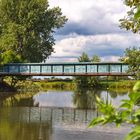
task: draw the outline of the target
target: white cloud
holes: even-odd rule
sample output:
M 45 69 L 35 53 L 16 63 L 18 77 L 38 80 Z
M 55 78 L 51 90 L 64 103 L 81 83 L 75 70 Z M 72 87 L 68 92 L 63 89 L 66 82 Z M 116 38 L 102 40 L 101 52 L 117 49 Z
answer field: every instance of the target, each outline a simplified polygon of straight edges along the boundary
M 116 60 L 121 56 L 123 55 L 125 49 L 129 47 L 134 45 L 138 46 L 140 41 L 139 35 L 129 34 L 113 34 L 95 35 L 84 36 L 82 35 L 76 35 L 74 34 L 73 38 L 70 34 L 70 37 L 67 36 L 67 38 L 62 39 L 56 42 L 56 45 L 54 46 L 56 53 L 52 54 L 52 55 L 50 58 L 54 60 L 54 61 L 59 59 L 62 61 L 76 61 L 78 57 L 83 53 L 81 52 L 85 52 L 91 57 L 94 55 L 98 55 L 103 58 L 102 59 L 103 61 L 107 61 Z
M 122 0 L 103 0 L 105 1 L 99 0 L 59 0 L 55 1 L 53 0 L 49 0 L 51 7 L 56 6 L 56 5 L 60 7 L 61 7 L 62 11 L 63 14 L 67 16 L 69 20 L 68 21 L 64 27 L 63 29 L 59 30 L 58 34 L 68 34 L 74 32 L 78 33 L 79 34 L 98 34 L 103 33 L 118 32 L 122 32 L 122 30 L 118 27 L 119 25 L 119 19 L 124 17 L 124 16 L 126 12 L 126 8 L 124 5 Z
M 50 4 L 51 7 L 55 6 L 59 6 L 62 10 L 62 13 L 67 16 L 69 20 L 67 24 L 55 34 L 56 41 L 56 45 L 54 46 L 55 50 L 56 53 L 52 54 L 52 55 L 48 61 L 77 61 L 77 58 L 83 53 L 81 52 L 86 52 L 90 57 L 95 54 L 100 56 L 102 59 L 102 61 L 115 61 L 123 55 L 125 49 L 130 46 L 138 46 L 140 41 L 139 35 L 135 35 L 127 31 L 125 31 L 119 28 L 119 19 L 123 18 L 126 13 L 127 7 L 123 4 L 123 0 L 67 0 L 49 0 Z
M 110 62 L 118 62 L 121 57 L 119 56 L 104 56 L 106 57 L 101 57 L 102 62 L 103 61 Z
M 75 21 L 79 21 L 86 17 L 87 16 L 93 16 L 98 13 L 103 12 L 104 12 L 104 15 L 111 13 L 109 16 L 112 17 L 111 15 L 113 15 L 117 13 L 123 15 L 126 9 L 127 8 L 123 5 L 123 1 L 121 0 L 89 0 L 56 0 L 58 1 L 53 0 L 49 0 L 49 3 L 51 7 L 58 6 L 62 9 L 62 12 L 70 19 L 68 20 Z M 92 14 L 90 12 L 92 10 Z M 92 15 L 94 13 L 96 14 Z

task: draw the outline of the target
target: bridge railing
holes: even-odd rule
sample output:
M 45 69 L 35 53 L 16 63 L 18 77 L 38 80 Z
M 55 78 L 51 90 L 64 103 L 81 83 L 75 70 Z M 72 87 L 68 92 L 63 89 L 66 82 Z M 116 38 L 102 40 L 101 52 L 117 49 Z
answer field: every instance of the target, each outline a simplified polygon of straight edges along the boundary
M 42 75 L 46 76 L 53 75 L 90 75 L 130 75 L 127 73 L 128 69 L 128 65 L 123 63 L 94 63 L 86 62 L 80 63 L 76 62 L 78 63 L 15 63 L 4 65 L 0 72 L 0 74 L 11 75 Z

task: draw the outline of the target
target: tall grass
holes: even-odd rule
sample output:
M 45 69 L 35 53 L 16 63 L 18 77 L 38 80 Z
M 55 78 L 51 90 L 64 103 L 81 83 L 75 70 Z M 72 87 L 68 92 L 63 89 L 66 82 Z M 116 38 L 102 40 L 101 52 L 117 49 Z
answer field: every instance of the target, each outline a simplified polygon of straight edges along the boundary
M 52 82 L 47 82 L 42 81 L 38 82 L 34 82 L 39 86 L 41 86 L 39 87 L 43 90 L 74 90 L 76 88 L 76 84 L 73 82 L 66 82 L 60 81 L 56 82 L 58 81 Z

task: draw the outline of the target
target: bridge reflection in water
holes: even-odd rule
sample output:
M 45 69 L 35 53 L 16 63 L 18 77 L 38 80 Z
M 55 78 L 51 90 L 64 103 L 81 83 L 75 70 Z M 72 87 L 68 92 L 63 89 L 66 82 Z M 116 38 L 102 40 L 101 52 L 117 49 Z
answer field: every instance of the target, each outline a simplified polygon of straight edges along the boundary
M 76 123 L 81 122 L 88 123 L 92 120 L 94 116 L 97 117 L 98 115 L 97 111 L 93 110 L 88 110 L 69 108 L 63 108 L 39 107 L 41 108 L 35 107 L 28 107 L 24 108 L 20 107 L 15 107 L 13 108 L 12 109 L 12 113 L 11 110 L 10 112 L 11 108 L 2 108 L 0 112 L 2 111 L 2 109 L 6 110 L 6 112 L 8 112 L 7 118 L 8 116 L 11 121 L 21 122 L 32 123 L 37 123 L 41 122 L 41 123 L 49 121 L 50 122 L 51 120 L 52 124 L 57 122 L 62 123 L 66 123 L 64 122 L 71 123 Z M 12 117 L 13 116 L 15 117 Z
M 120 140 L 124 138 L 125 129 L 120 129 L 120 131 L 117 129 L 111 127 L 107 128 L 101 128 L 101 127 L 93 129 L 87 130 L 88 123 L 99 114 L 96 111 L 92 110 L 83 110 L 71 108 L 46 108 L 26 107 L 28 108 L 22 107 L 15 107 L 13 108 L 1 108 L 0 111 L 1 120 L 0 121 L 0 139 L 5 140 L 37 140 L 89 140 L 93 139 L 97 140 L 110 140 L 115 139 Z M 105 135 L 104 131 L 107 131 L 106 135 Z
M 127 73 L 128 69 L 128 65 L 124 63 L 118 62 L 114 63 L 112 62 L 106 63 L 108 62 L 101 63 L 81 62 L 73 63 L 16 63 L 4 65 L 5 66 L 1 67 L 0 75 L 22 75 L 41 76 L 79 76 L 77 75 L 84 76 L 90 75 L 93 76 L 97 76 L 118 75 L 132 75 Z
M 3 138 L 1 137 L 3 133 L 4 131 L 5 133 L 5 128 L 8 129 L 5 126 L 11 127 L 11 129 L 6 130 L 7 134 L 4 134 L 4 139 L 12 133 L 13 137 L 14 138 L 10 137 L 10 139 L 5 139 L 8 140 L 22 139 L 31 140 L 51 140 L 52 138 L 51 137 L 57 136 L 57 138 L 53 138 L 54 139 L 61 139 L 61 137 L 65 137 L 67 135 L 65 131 L 64 130 L 63 135 L 61 131 L 62 136 L 58 135 L 55 131 L 59 132 L 58 131 L 59 129 L 63 129 L 63 127 L 65 127 L 69 129 L 72 129 L 69 127 L 75 128 L 75 126 L 80 128 L 84 124 L 85 128 L 86 128 L 93 117 L 93 116 L 97 116 L 97 115 L 94 110 L 82 110 L 71 108 L 46 108 L 40 107 L 42 108 L 34 107 L 23 107 L 5 108 L 5 107 L 0 109 L 0 114 L 1 118 L 0 125 L 0 134 L 0 138 Z M 55 127 L 59 126 L 58 127 L 60 128 L 53 128 Z M 67 140 L 71 140 L 68 137 Z

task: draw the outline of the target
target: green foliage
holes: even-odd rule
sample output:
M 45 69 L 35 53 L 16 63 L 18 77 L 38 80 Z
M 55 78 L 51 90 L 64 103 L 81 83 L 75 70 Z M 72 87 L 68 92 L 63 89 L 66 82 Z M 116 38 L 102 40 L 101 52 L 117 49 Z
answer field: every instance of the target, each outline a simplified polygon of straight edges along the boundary
M 4 54 L 8 55 L 7 54 L 11 56 L 8 51 L 12 52 L 12 54 L 16 55 L 21 58 L 22 61 L 33 62 L 41 62 L 45 60 L 53 51 L 54 40 L 53 35 L 56 29 L 62 27 L 65 22 L 67 21 L 66 17 L 62 15 L 61 9 L 59 7 L 49 8 L 48 1 L 46 0 L 1 0 L 0 3 L 0 53 L 4 55 Z M 16 62 L 16 59 L 15 61 L 11 59 L 5 62 Z
M 127 135 L 126 140 L 139 140 L 140 138 L 140 126 L 138 125 Z
M 108 86 L 109 91 L 114 91 L 112 92 L 117 91 L 115 92 L 119 91 L 120 92 L 121 90 L 122 94 L 124 92 L 125 93 L 131 91 L 132 91 L 133 87 L 134 86 L 136 81 L 132 80 L 121 80 L 119 81 L 115 82 L 117 81 L 109 82 L 105 82 L 104 85 L 105 83 L 107 88 Z M 102 83 L 101 84 L 102 86 Z
M 9 50 L 5 51 L 3 54 L 2 52 L 1 59 L 2 63 L 0 64 L 4 64 L 18 62 L 22 62 L 21 56 L 20 55 L 16 55 L 12 50 Z
M 49 8 L 48 0 L 0 0 L 0 55 L 1 53 L 0 60 L 0 64 L 3 64 L 19 62 L 40 62 L 45 61 L 48 57 L 54 51 L 53 47 L 54 43 L 54 39 L 53 34 L 56 30 L 57 29 L 63 26 L 63 24 L 67 21 L 66 17 L 62 15 L 61 9 L 59 7 Z M 26 77 L 17 76 L 13 76 L 11 81 L 12 81 L 11 85 L 15 85 L 18 80 L 21 79 L 25 79 Z
M 125 50 L 125 55 L 123 59 L 122 57 L 122 61 L 128 64 L 129 64 L 129 68 L 128 72 L 132 74 L 133 74 L 136 79 L 140 79 L 140 71 L 139 67 L 140 61 L 140 46 L 139 48 L 135 47 L 130 48 L 132 47 L 128 48 Z
M 54 81 L 50 82 L 42 81 L 38 81 L 40 82 L 35 82 L 39 87 L 40 85 L 40 89 L 44 91 L 45 90 L 72 90 L 76 88 L 76 87 L 75 83 L 70 81 L 71 82 L 59 81 Z
M 91 62 L 100 62 L 101 60 L 99 56 L 97 55 L 93 55 L 93 58 L 92 56 Z
M 126 15 L 123 19 L 120 20 L 121 24 L 121 28 L 125 28 L 126 30 L 130 30 L 134 33 L 140 33 L 140 1 L 138 0 L 124 0 L 125 4 L 126 5 L 130 7 L 130 9 L 127 13 L 127 17 Z
M 90 62 L 90 60 L 88 56 L 84 51 L 82 54 L 78 59 L 79 62 Z
M 140 91 L 140 81 L 137 81 L 133 88 L 133 91 L 138 92 Z
M 97 118 L 93 119 L 89 125 L 89 127 L 92 127 L 98 124 L 102 124 L 103 125 L 109 123 L 114 123 L 119 127 L 122 123 L 126 123 L 133 124 L 135 126 L 133 130 L 127 135 L 126 140 L 138 140 L 140 137 L 140 111 L 139 107 L 140 101 L 140 94 L 137 92 L 131 92 L 133 93 L 129 94 L 129 99 L 123 100 L 121 102 L 121 106 L 120 104 L 119 108 L 115 108 L 111 102 L 110 103 L 106 100 L 105 102 L 99 98 L 97 97 L 96 97 L 98 109 L 101 113 L 101 114 L 102 115 Z
M 117 126 L 119 127 L 122 121 L 121 114 L 118 112 L 117 112 L 115 108 L 111 102 L 107 102 L 109 101 L 107 99 L 106 102 L 105 102 L 99 98 L 97 96 L 96 98 L 98 109 L 102 115 L 97 118 L 93 119 L 89 125 L 89 127 L 92 127 L 98 124 L 100 124 L 104 125 L 108 123 L 116 123 L 116 127 Z

